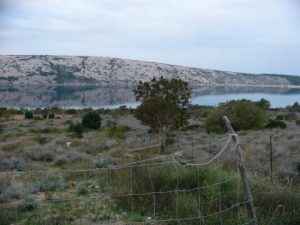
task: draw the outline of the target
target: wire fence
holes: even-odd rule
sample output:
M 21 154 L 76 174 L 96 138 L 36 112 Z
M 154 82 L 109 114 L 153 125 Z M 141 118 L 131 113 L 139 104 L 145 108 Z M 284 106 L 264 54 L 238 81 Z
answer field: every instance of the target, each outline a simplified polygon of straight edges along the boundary
M 229 224 L 247 224 L 249 220 L 246 213 L 246 205 L 253 199 L 247 199 L 241 192 L 241 183 L 238 170 L 238 159 L 235 153 L 236 143 L 232 142 L 232 136 L 230 135 L 217 142 L 207 145 L 199 146 L 192 152 L 214 147 L 214 155 L 199 155 L 199 157 L 191 157 L 191 152 L 183 151 L 177 151 L 170 156 L 159 156 L 147 159 L 109 166 L 105 168 L 74 170 L 68 169 L 64 170 L 48 171 L 0 172 L 0 178 L 7 183 L 6 189 L 2 187 L 0 207 L 0 220 L 10 218 L 11 221 L 24 221 L 24 215 L 30 214 L 31 224 Z M 223 168 L 226 163 L 231 165 L 231 169 L 227 171 Z

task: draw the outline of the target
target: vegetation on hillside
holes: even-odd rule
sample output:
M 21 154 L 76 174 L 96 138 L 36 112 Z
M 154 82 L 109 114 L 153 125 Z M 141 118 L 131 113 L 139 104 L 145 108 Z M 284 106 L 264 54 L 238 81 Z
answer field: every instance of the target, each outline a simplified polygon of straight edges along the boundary
M 60 224 L 81 224 L 114 223 L 125 224 L 129 222 L 142 223 L 153 220 L 162 220 L 161 224 L 205 224 L 212 225 L 222 223 L 228 225 L 249 223 L 245 204 L 241 204 L 232 209 L 226 210 L 239 202 L 245 201 L 237 167 L 237 159 L 231 145 L 226 148 L 226 153 L 213 163 L 203 166 L 196 165 L 183 167 L 181 162 L 174 163 L 172 155 L 160 155 L 157 147 L 147 148 L 161 142 L 161 134 L 149 133 L 151 126 L 144 126 L 134 117 L 135 112 L 123 106 L 116 110 L 104 109 L 65 109 L 56 108 L 31 110 L 33 118 L 27 121 L 24 116 L 25 110 L 0 109 L 0 225 L 17 224 L 45 225 Z M 300 139 L 299 112 L 288 109 L 271 110 L 263 99 L 259 104 L 244 100 L 223 103 L 218 108 L 196 106 L 190 107 L 188 124 L 178 129 L 175 122 L 170 125 L 173 129 L 166 138 L 170 152 L 181 151 L 183 159 L 195 162 L 205 162 L 215 156 L 226 141 L 227 135 L 210 134 L 206 132 L 208 126 L 216 131 L 225 131 L 217 119 L 224 113 L 229 117 L 235 129 L 240 130 L 241 142 L 247 168 L 247 173 L 259 222 L 263 225 L 296 225 L 300 222 L 299 163 L 297 163 Z M 273 134 L 273 173 L 271 177 L 269 165 L 270 134 Z M 177 218 L 203 217 L 199 219 L 185 219 L 178 222 Z M 83 118 L 87 118 L 87 125 L 83 127 Z M 157 107 L 150 99 L 150 106 Z M 49 113 L 55 115 L 49 120 Z M 251 131 L 251 129 L 263 129 L 258 131 Z M 163 110 L 172 110 L 173 106 Z M 47 111 L 47 119 L 43 116 Z M 296 103 L 293 108 L 298 108 Z
M 226 132 L 227 130 L 222 120 L 222 116 L 226 115 L 229 119 L 234 129 L 238 131 L 241 130 L 246 130 L 250 129 L 255 130 L 264 128 L 264 126 L 267 121 L 267 116 L 264 110 L 257 106 L 252 101 L 246 100 L 235 100 L 225 103 L 221 104 L 216 108 L 211 111 L 208 115 L 206 119 L 206 128 L 208 132 L 216 132 L 214 133 Z

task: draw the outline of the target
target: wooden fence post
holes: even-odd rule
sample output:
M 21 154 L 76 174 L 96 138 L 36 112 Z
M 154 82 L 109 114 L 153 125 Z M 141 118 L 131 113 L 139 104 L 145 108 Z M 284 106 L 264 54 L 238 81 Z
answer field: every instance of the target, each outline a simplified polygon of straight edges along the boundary
M 272 135 L 270 135 L 270 177 L 272 180 L 273 168 L 273 156 L 272 141 Z
M 229 132 L 232 136 L 232 141 L 236 144 L 236 148 L 235 150 L 238 155 L 240 160 L 239 165 L 239 169 L 243 187 L 245 193 L 247 197 L 248 202 L 247 203 L 247 210 L 250 222 L 249 224 L 254 225 L 258 225 L 257 219 L 254 207 L 252 193 L 251 193 L 246 174 L 246 171 L 245 164 L 237 134 L 235 132 L 231 125 L 231 124 L 227 116 L 223 116 L 223 120 L 227 127 Z

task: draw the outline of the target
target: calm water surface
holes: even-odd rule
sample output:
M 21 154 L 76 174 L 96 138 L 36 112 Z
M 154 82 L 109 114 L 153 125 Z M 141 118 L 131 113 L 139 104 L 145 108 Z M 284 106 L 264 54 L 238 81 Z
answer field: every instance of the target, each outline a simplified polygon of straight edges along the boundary
M 108 108 L 115 108 L 124 105 L 134 108 L 140 103 L 136 102 L 132 91 L 134 87 L 110 87 L 88 86 L 76 86 L 42 87 L 33 87 L 29 86 L 23 87 L 0 87 L 0 107 L 29 108 L 40 108 L 56 106 L 67 108 L 87 108 L 85 107 L 99 108 L 103 107 Z M 292 104 L 297 101 L 300 102 L 300 89 L 278 88 L 241 87 L 204 87 L 204 86 L 192 90 L 192 104 L 215 106 L 222 102 L 224 102 L 235 99 L 247 99 L 256 101 L 262 98 L 264 98 L 270 101 L 273 107 L 285 107 Z

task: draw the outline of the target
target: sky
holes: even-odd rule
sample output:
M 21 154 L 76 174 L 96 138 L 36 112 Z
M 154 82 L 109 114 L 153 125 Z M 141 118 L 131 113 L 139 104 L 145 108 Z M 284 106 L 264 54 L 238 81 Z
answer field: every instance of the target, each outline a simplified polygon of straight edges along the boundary
M 97 56 L 104 56 L 157 62 L 202 68 L 241 72 L 258 73 L 271 73 L 300 75 L 300 0 L 146 0 L 0 0 L 0 54 L 78 55 Z

